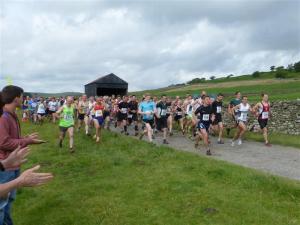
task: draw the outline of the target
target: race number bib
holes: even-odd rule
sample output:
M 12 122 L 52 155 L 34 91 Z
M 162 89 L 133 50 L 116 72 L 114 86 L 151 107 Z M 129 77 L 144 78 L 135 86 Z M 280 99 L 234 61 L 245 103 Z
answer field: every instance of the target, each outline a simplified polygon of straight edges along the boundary
M 103 114 L 102 110 L 96 110 L 95 112 L 95 116 L 98 117 L 102 117 L 103 115 Z
M 133 116 L 134 115 L 130 114 L 128 116 L 129 119 L 133 118 Z
M 241 120 L 243 121 L 247 121 L 247 115 L 248 117 L 247 113 L 241 113 Z
M 163 109 L 161 111 L 161 116 L 165 116 L 166 115 L 166 111 L 167 110 Z
M 127 108 L 121 108 L 121 113 L 126 114 L 128 110 Z
M 217 113 L 221 113 L 222 109 L 222 107 L 221 106 L 217 106 Z
M 73 116 L 69 114 L 65 114 L 64 116 L 64 120 L 69 121 L 73 121 Z
M 267 112 L 262 112 L 262 119 L 268 119 L 269 115 L 269 113 Z
M 203 114 L 202 119 L 204 121 L 209 121 L 209 114 Z
M 177 111 L 177 115 L 182 115 L 182 112 L 180 110 L 178 113 Z

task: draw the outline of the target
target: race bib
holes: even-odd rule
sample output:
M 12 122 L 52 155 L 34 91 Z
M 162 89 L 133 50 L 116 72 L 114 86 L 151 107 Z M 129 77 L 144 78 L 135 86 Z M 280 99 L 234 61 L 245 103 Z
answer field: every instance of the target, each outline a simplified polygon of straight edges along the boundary
M 202 119 L 204 121 L 209 121 L 209 114 L 203 114 Z
M 180 110 L 178 113 L 177 111 L 177 115 L 182 115 L 182 112 Z
M 243 121 L 247 121 L 247 113 L 241 113 L 241 120 Z
M 128 110 L 127 108 L 121 108 L 121 113 L 126 114 Z
M 128 118 L 132 119 L 130 118 L 133 118 L 133 116 L 134 115 L 130 114 L 129 113 Z
M 64 116 L 64 120 L 69 121 L 73 121 L 73 116 L 69 114 L 65 114 Z
M 262 119 L 268 119 L 269 116 L 269 112 L 262 112 Z
M 167 111 L 164 109 L 162 109 L 161 112 L 161 116 L 165 116 Z
M 50 111 L 55 111 L 56 109 L 57 108 L 53 105 L 52 104 L 49 108 Z
M 95 116 L 98 117 L 102 117 L 103 115 L 103 114 L 102 110 L 96 110 L 95 112 Z
M 221 106 L 217 106 L 217 113 L 221 113 L 222 109 L 222 107 Z

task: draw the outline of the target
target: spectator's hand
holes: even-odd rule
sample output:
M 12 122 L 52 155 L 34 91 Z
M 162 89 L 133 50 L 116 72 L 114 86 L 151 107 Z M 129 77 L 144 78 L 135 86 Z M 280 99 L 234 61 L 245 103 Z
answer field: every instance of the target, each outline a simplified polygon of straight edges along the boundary
M 29 135 L 25 136 L 28 138 L 33 139 L 38 139 L 38 133 L 36 132 L 34 133 L 33 133 Z
M 39 144 L 46 143 L 46 141 L 39 139 L 32 139 L 34 145 L 35 144 Z
M 53 175 L 50 173 L 36 173 L 36 171 L 40 168 L 39 164 L 38 166 L 36 166 L 23 172 L 17 179 L 18 179 L 18 186 L 21 187 L 30 187 L 39 186 L 44 184 L 48 182 L 53 179 Z
M 22 148 L 19 146 L 17 149 L 10 153 L 8 157 L 1 162 L 6 170 L 13 169 L 20 167 L 20 165 L 26 162 L 27 160 L 26 158 L 30 151 L 30 150 L 28 147 Z

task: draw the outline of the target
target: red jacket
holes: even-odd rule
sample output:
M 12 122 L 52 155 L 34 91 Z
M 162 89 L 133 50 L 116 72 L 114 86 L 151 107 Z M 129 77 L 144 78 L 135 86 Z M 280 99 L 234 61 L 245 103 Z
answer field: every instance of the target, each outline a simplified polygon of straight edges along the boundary
M 21 130 L 19 121 L 16 114 L 5 111 L 4 111 L 2 116 L 0 118 L 0 160 L 7 158 L 10 153 L 11 152 L 15 150 L 20 144 L 21 147 L 25 147 L 28 145 L 33 143 L 31 138 L 22 138 L 21 135 Z

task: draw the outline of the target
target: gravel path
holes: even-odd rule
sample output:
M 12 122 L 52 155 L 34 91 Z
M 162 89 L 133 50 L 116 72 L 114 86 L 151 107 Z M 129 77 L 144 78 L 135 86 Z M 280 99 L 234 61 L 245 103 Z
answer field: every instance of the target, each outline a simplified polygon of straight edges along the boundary
M 256 169 L 275 175 L 286 177 L 291 179 L 300 180 L 300 149 L 276 145 L 272 145 L 272 147 L 266 147 L 262 143 L 250 141 L 244 141 L 242 145 L 238 146 L 232 147 L 229 139 L 225 139 L 225 144 L 221 145 L 217 144 L 217 139 L 213 137 L 211 138 L 212 146 L 211 148 L 212 152 L 212 157 L 216 159 L 223 160 L 240 165 Z M 173 137 L 169 137 L 169 146 L 178 150 L 192 152 L 198 154 L 205 155 L 205 150 L 201 143 L 196 150 L 194 146 L 194 142 L 183 136 L 182 134 L 174 133 Z M 158 133 L 154 141 L 157 144 L 162 144 L 162 134 Z M 130 129 L 130 135 L 133 135 L 134 132 Z M 146 135 L 142 140 L 147 140 Z M 116 128 L 112 131 L 118 131 Z

